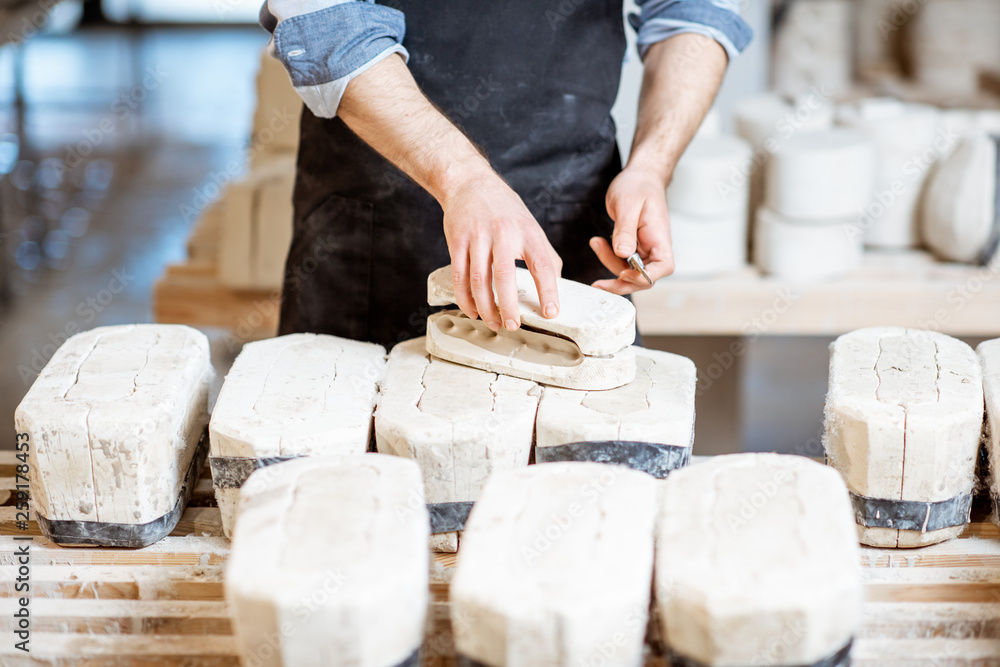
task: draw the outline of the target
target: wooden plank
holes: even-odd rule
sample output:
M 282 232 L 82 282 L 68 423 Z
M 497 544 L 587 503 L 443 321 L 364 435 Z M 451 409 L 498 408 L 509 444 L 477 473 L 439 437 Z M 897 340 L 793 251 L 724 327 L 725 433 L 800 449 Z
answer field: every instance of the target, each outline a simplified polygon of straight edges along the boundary
M 1000 601 L 985 603 L 929 603 L 925 604 L 878 602 L 868 602 L 865 607 L 863 624 L 859 637 L 873 639 L 905 639 L 938 638 L 966 639 L 971 638 L 1000 639 Z
M 977 538 L 1000 539 L 1000 527 L 988 520 L 984 522 L 974 522 L 967 525 L 960 538 Z
M 44 538 L 38 537 L 31 542 L 30 552 L 33 564 L 85 566 L 96 565 L 145 565 L 168 566 L 189 565 L 194 566 L 221 565 L 228 552 L 228 541 L 221 537 L 168 537 L 153 545 L 140 549 L 65 548 L 56 546 Z M 15 555 L 19 542 L 8 536 L 0 536 L 0 566 L 11 566 L 15 564 Z
M 861 639 L 856 642 L 852 656 L 852 667 L 918 667 L 996 667 L 1000 653 L 1000 639 L 925 639 L 907 640 L 885 639 Z
M 118 659 L 143 660 L 150 658 L 170 658 L 177 660 L 192 657 L 226 657 L 231 661 L 218 664 L 239 665 L 235 658 L 235 643 L 231 636 L 211 636 L 197 637 L 174 635 L 159 636 L 155 635 L 92 635 L 39 632 L 31 632 L 31 658 L 43 661 L 85 655 L 89 657 L 114 657 Z M 5 657 L 18 654 L 13 647 L 16 637 L 10 633 L 0 633 L 0 656 Z
M 53 598 L 116 599 L 223 600 L 221 565 L 175 566 L 92 566 L 64 565 L 50 566 L 37 564 L 32 567 L 30 580 L 33 596 Z M 17 565 L 0 566 L 0 597 L 18 597 L 14 580 L 17 574 Z
M 198 480 L 192 494 L 191 500 L 188 505 L 206 506 L 215 504 L 214 488 L 209 472 L 207 477 L 204 476 Z M 0 507 L 4 504 L 2 501 L 4 492 L 8 493 L 15 490 L 15 477 L 0 477 Z
M 53 599 L 37 596 L 31 603 L 32 632 L 47 632 L 111 634 L 206 635 L 229 635 L 232 631 L 225 601 L 100 599 Z M 12 615 L 17 609 L 17 601 L 12 598 L 0 598 L 0 632 L 13 632 L 17 627 Z
M 5 667 L 37 667 L 41 666 L 54 667 L 135 667 L 139 664 L 143 667 L 239 667 L 240 663 L 236 655 L 200 656 L 143 655 L 138 657 L 129 655 L 118 657 L 114 655 L 104 655 L 97 657 L 76 654 L 71 657 L 34 657 L 27 658 L 22 655 L 2 655 L 0 663 Z
M 706 280 L 662 280 L 654 288 L 634 294 L 639 329 L 646 335 L 837 335 L 878 322 L 884 325 L 934 329 L 949 334 L 993 336 L 1000 328 L 1000 311 L 992 306 L 1000 296 L 1000 282 L 995 271 L 981 267 L 932 261 L 925 252 L 888 253 L 869 252 L 861 270 L 840 280 L 797 285 L 761 275 L 754 269 Z
M 949 603 L 1000 603 L 1000 569 L 993 567 L 938 567 L 913 568 L 867 568 L 862 571 L 866 586 L 866 598 L 868 602 Z
M 221 517 L 218 507 L 188 507 L 170 535 L 180 537 L 195 535 L 206 537 L 223 537 Z M 20 530 L 16 525 L 17 508 L 10 506 L 2 506 L 0 510 L 0 535 L 21 535 L 42 536 L 37 523 L 31 521 L 27 530 Z
M 886 568 L 931 568 L 975 567 L 1000 568 L 1000 542 L 993 539 L 960 538 L 918 549 L 883 549 L 862 547 L 861 560 L 863 566 L 873 569 Z M 987 535 L 991 530 L 983 527 L 982 532 Z

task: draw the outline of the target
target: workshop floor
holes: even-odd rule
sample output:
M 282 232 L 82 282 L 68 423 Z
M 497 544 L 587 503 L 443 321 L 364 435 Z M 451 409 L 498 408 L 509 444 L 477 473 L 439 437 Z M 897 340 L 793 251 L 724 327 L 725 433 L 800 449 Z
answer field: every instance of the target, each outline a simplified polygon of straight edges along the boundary
M 7 205 L 39 215 L 26 221 L 24 212 L 15 211 L 0 232 L 0 249 L 12 261 L 16 254 L 23 265 L 9 307 L 0 313 L 0 423 L 11 424 L 15 408 L 37 372 L 68 333 L 101 325 L 151 321 L 150 289 L 166 263 L 181 259 L 191 224 L 181 215 L 181 205 L 192 203 L 209 174 L 239 154 L 249 128 L 257 54 L 267 40 L 262 30 L 250 29 L 151 30 L 137 36 L 108 31 L 37 39 L 27 44 L 24 65 L 28 109 L 23 167 Z M 827 340 L 804 338 L 758 340 L 698 397 L 697 453 L 717 453 L 741 449 L 791 451 L 816 455 L 826 381 Z M 717 361 L 729 339 L 664 339 L 648 342 L 692 357 L 702 369 Z M 14 60 L 9 48 L 0 50 L 0 109 L 8 111 Z M 73 234 L 48 235 L 69 208 Z M 220 344 L 215 360 L 220 374 L 231 360 Z M 58 161 L 73 167 L 83 152 L 89 153 L 59 181 Z M 46 157 L 57 159 L 38 170 L 39 161 Z M 12 446 L 2 439 L 0 449 Z

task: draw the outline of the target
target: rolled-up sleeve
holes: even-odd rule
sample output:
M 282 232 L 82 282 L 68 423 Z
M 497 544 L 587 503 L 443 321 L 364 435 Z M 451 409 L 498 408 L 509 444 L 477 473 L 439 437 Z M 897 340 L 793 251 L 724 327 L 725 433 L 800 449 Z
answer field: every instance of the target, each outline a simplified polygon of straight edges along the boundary
M 346 87 L 352 78 L 394 53 L 398 53 L 408 60 L 408 54 L 402 43 L 405 32 L 405 21 L 403 13 L 395 9 L 363 0 L 267 0 L 261 8 L 259 23 L 273 35 L 272 48 L 275 56 L 282 61 L 296 90 L 312 113 L 319 117 L 330 118 L 335 116 Z
M 641 13 L 629 15 L 630 22 L 637 31 L 637 45 L 642 59 L 653 44 L 682 33 L 697 33 L 713 39 L 723 47 L 731 60 L 746 48 L 753 36 L 753 31 L 739 14 L 740 0 L 636 0 Z

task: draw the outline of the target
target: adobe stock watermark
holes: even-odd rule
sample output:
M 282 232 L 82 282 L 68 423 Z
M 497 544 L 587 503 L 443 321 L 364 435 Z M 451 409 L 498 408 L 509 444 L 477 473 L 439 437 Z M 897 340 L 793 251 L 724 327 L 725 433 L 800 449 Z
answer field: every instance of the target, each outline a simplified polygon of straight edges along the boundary
M 775 469 L 770 479 L 763 481 L 758 481 L 755 485 L 755 490 L 741 500 L 738 510 L 734 512 L 729 512 L 726 518 L 727 523 L 733 533 L 737 532 L 748 525 L 770 501 L 774 499 L 783 487 L 794 482 L 796 478 L 796 473 L 806 460 L 802 457 L 791 457 L 788 461 L 788 469 L 781 468 Z
M 213 0 L 213 7 L 219 20 L 224 20 L 228 14 L 242 7 L 247 3 L 243 0 Z
M 147 67 L 140 83 L 118 96 L 110 106 L 110 113 L 99 120 L 96 126 L 82 131 L 83 139 L 68 147 L 60 163 L 63 172 L 74 169 L 83 163 L 106 139 L 117 131 L 118 125 L 129 117 L 146 100 L 150 93 L 157 90 L 169 74 L 158 67 Z
M 526 564 L 530 566 L 568 533 L 574 523 L 588 512 L 589 507 L 597 503 L 601 495 L 617 482 L 620 474 L 616 466 L 604 466 L 599 476 L 591 479 L 581 485 L 578 494 L 582 500 L 570 502 L 560 511 L 550 512 L 548 524 L 534 532 L 531 543 L 520 545 L 520 553 Z
M 728 179 L 717 183 L 716 188 L 721 201 L 725 202 L 731 196 L 743 190 L 753 175 L 766 164 L 770 156 L 778 152 L 784 143 L 813 120 L 818 113 L 830 107 L 832 103 L 831 91 L 824 84 L 811 88 L 797 100 L 796 107 L 779 118 L 775 123 L 772 131 L 759 147 L 755 148 L 748 159 L 733 166 Z
M 750 663 L 752 667 L 768 667 L 787 664 L 788 660 L 788 655 L 796 646 L 800 644 L 805 634 L 806 629 L 800 618 L 785 622 L 782 634 L 777 637 L 759 653 L 752 658 Z
M 589 1 L 587 0 L 561 0 L 554 10 L 550 9 L 545 12 L 545 16 L 551 30 L 555 31 L 573 15 L 579 7 Z
M 70 337 L 87 329 L 87 325 L 93 323 L 100 314 L 112 304 L 116 297 L 122 293 L 135 278 L 124 267 L 112 271 L 105 287 L 80 302 L 74 310 L 77 318 L 67 320 L 62 330 L 47 333 L 48 342 L 41 347 L 32 349 L 31 354 L 30 367 L 20 363 L 18 370 L 21 379 L 27 385 L 32 383 L 60 346 Z
M 294 638 L 298 627 L 302 626 L 316 611 L 326 606 L 330 599 L 338 594 L 346 584 L 352 580 L 351 576 L 343 573 L 339 570 L 327 570 L 323 583 L 313 588 L 308 597 L 300 598 L 295 604 L 292 610 L 293 619 L 283 620 L 276 631 L 258 638 L 256 648 L 248 655 L 244 655 L 242 664 L 248 667 L 260 667 L 272 663 L 273 656 L 280 653 L 283 644 Z
M 884 41 L 888 41 L 891 35 L 905 26 L 908 22 L 928 0 L 896 0 L 887 19 L 882 17 L 877 23 L 877 27 L 881 36 Z
M 612 127 L 608 126 L 602 129 L 600 133 L 587 144 L 576 151 L 569 159 L 558 173 L 550 179 L 542 183 L 542 190 L 529 201 L 525 202 L 532 214 L 537 218 L 544 214 L 548 207 L 555 203 L 568 185 L 577 181 L 580 175 L 588 172 L 595 160 L 601 158 L 614 144 L 616 138 Z
M 885 216 L 888 212 L 907 191 L 918 186 L 924 175 L 959 141 L 960 135 L 950 126 L 946 128 L 939 128 L 934 138 L 928 147 L 907 159 L 902 166 L 902 176 L 894 180 L 883 190 L 874 194 L 872 200 L 858 212 L 858 225 L 845 225 L 845 233 L 851 240 L 855 240 Z
M 625 664 L 625 660 L 613 660 L 623 649 L 636 658 L 640 658 L 643 652 L 643 642 L 648 621 L 648 611 L 640 607 L 632 607 L 621 621 L 619 627 L 606 636 L 595 640 L 589 653 L 576 662 L 579 667 L 604 667 L 612 663 Z
M 256 156 L 275 140 L 277 136 L 296 121 L 298 110 L 289 111 L 287 106 L 272 112 L 265 127 L 256 130 L 249 146 L 243 156 L 229 160 L 222 170 L 210 172 L 207 177 L 207 182 L 196 188 L 190 201 L 179 205 L 179 211 L 185 223 L 190 223 L 197 219 L 207 206 L 217 198 L 227 186 L 236 181 L 243 175 Z
M 249 312 L 240 317 L 230 333 L 225 337 L 227 348 L 230 353 L 237 353 L 243 344 L 260 338 L 261 328 L 265 322 L 270 321 L 278 315 L 284 292 L 290 295 L 298 292 L 316 271 L 331 258 L 331 254 L 339 245 L 336 234 L 329 234 L 317 239 L 310 254 L 294 265 L 286 265 L 283 288 L 274 289 L 265 297 L 255 300 Z
M 940 333 L 950 322 L 956 313 L 964 309 L 968 303 L 977 298 L 986 285 L 994 280 L 1000 271 L 1000 262 L 995 262 L 989 265 L 981 267 L 969 277 L 948 291 L 945 298 L 949 307 L 936 309 L 931 317 L 919 323 L 919 328 Z
M 479 77 L 479 83 L 473 92 L 465 97 L 455 104 L 450 109 L 452 118 L 460 117 L 464 119 L 468 119 L 478 110 L 482 103 L 489 99 L 495 92 L 503 90 L 503 86 L 501 83 L 494 81 L 492 73 L 487 77 Z
M 6 41 L 13 43 L 21 42 L 34 36 L 45 27 L 49 19 L 49 15 L 56 6 L 60 4 L 63 0 L 36 0 L 35 4 L 36 12 L 22 15 L 20 23 L 16 32 L 12 30 L 8 32 Z
M 719 378 L 735 366 L 736 361 L 746 354 L 749 342 L 767 333 L 782 316 L 790 310 L 799 297 L 790 287 L 784 286 L 777 291 L 771 304 L 750 320 L 744 324 L 741 330 L 742 337 L 732 342 L 724 352 L 712 352 L 713 361 L 703 368 L 697 369 L 696 395 L 700 395 L 709 390 Z

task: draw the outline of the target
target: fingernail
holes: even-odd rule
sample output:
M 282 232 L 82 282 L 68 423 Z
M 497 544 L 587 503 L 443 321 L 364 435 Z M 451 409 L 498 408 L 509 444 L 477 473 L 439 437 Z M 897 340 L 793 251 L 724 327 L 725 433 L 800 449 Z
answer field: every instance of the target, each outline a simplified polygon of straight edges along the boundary
M 596 237 L 594 237 L 590 239 L 589 244 L 592 249 L 596 250 L 598 246 L 598 241 Z
M 556 317 L 558 314 L 558 308 L 554 303 L 550 303 L 545 306 L 544 312 L 544 316 L 550 319 Z
M 629 254 L 627 245 L 621 244 L 616 247 L 616 253 L 620 255 Z
M 495 332 L 499 330 L 500 326 L 499 322 L 493 321 L 491 321 L 487 323 L 487 325 L 491 330 Z
M 516 321 L 512 319 L 508 319 L 505 324 L 507 331 L 514 331 L 519 327 Z

